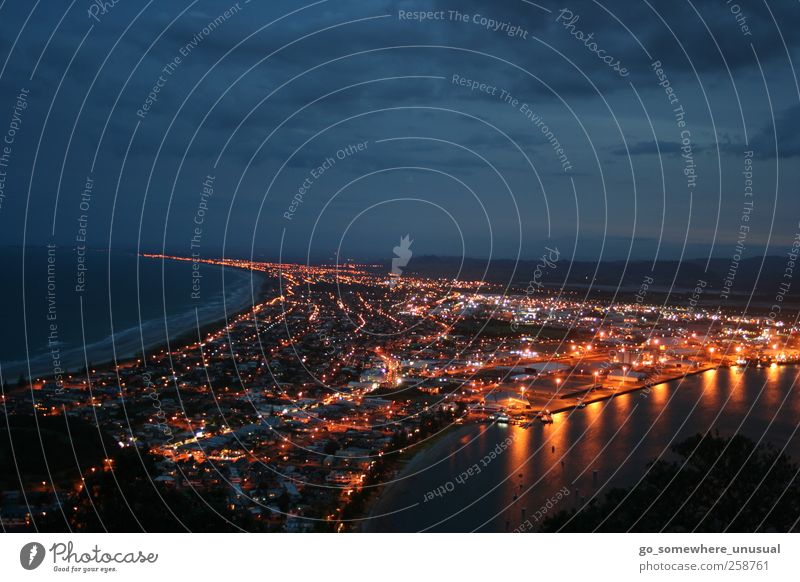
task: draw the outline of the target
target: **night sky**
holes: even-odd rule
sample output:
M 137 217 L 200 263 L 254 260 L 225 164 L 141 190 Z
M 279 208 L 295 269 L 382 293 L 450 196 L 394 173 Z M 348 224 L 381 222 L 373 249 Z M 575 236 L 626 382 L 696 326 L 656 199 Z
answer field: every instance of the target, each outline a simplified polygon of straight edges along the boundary
M 793 64 L 800 62 L 798 3 L 718 0 L 663 2 L 648 0 L 529 2 L 523 0 L 395 1 L 220 1 L 118 2 L 0 0 L 0 140 L 1 245 L 74 245 L 82 235 L 88 247 L 190 254 L 323 260 L 333 257 L 388 260 L 401 237 L 408 234 L 418 255 L 536 258 L 549 246 L 582 259 L 731 257 L 738 239 L 746 256 L 784 254 L 799 230 L 800 89 Z

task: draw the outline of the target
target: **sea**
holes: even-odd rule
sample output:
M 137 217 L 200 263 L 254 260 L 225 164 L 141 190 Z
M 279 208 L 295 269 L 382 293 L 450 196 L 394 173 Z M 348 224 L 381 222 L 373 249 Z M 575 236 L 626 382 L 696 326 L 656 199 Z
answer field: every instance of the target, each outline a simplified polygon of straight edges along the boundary
M 0 294 L 0 370 L 4 383 L 15 383 L 20 378 L 51 376 L 59 368 L 71 371 L 82 369 L 86 364 L 96 365 L 133 356 L 156 346 L 175 341 L 203 325 L 222 320 L 251 305 L 259 296 L 265 282 L 263 273 L 199 263 L 199 268 L 190 262 L 147 258 L 124 252 L 87 251 L 81 258 L 73 248 L 55 249 L 38 248 L 0 248 L 0 265 L 4 276 Z

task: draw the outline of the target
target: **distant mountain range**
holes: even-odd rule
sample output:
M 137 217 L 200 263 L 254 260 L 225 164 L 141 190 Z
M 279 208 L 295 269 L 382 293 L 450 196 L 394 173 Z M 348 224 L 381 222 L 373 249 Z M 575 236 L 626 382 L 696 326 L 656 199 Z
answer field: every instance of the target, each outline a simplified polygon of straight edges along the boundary
M 551 255 L 545 260 L 526 260 L 516 261 L 504 259 L 493 260 L 488 265 L 485 259 L 427 256 L 413 256 L 404 271 L 406 275 L 457 277 L 464 280 L 484 280 L 505 285 L 510 283 L 515 290 L 523 290 L 530 285 L 538 289 L 540 284 L 546 289 L 556 290 L 563 287 L 573 290 L 587 289 L 590 285 L 599 293 L 612 293 L 617 290 L 626 295 L 635 294 L 645 282 L 649 285 L 646 293 L 663 295 L 669 288 L 677 295 L 684 295 L 696 287 L 701 280 L 705 282 L 704 299 L 718 302 L 727 278 L 732 280 L 730 295 L 740 301 L 747 298 L 755 290 L 754 296 L 762 302 L 770 301 L 781 292 L 781 284 L 790 283 L 790 289 L 784 293 L 786 302 L 797 302 L 800 289 L 800 268 L 796 282 L 784 277 L 790 259 L 785 256 L 754 257 L 742 259 L 737 265 L 729 259 L 690 259 L 679 262 L 674 260 L 653 261 L 635 260 L 627 262 L 618 260 L 601 262 L 581 261 L 570 262 L 569 257 Z

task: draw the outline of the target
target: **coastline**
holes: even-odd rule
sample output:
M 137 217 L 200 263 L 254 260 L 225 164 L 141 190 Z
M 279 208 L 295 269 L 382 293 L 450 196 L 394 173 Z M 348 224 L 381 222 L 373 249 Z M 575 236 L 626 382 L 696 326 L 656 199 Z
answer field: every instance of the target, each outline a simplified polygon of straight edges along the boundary
M 657 386 L 681 380 L 687 377 L 705 373 L 705 372 L 716 369 L 722 366 L 699 366 L 698 368 L 677 374 L 665 374 L 653 380 L 649 380 L 643 383 L 633 383 L 629 386 L 621 385 L 615 388 L 600 387 L 601 390 L 613 390 L 610 392 L 593 394 L 592 396 L 590 391 L 581 399 L 586 405 L 596 402 L 604 401 L 621 395 L 648 390 Z M 567 404 L 558 408 L 551 410 L 552 415 L 570 411 L 579 407 L 576 401 L 575 403 Z
M 208 333 L 223 328 L 227 322 L 250 311 L 256 305 L 270 297 L 269 293 L 272 289 L 269 277 L 260 272 L 246 269 L 240 271 L 251 272 L 261 279 L 259 286 L 255 293 L 255 298 L 250 292 L 242 295 L 242 299 L 236 303 L 236 307 L 227 308 L 227 318 L 218 316 L 202 318 L 199 321 L 199 329 L 196 324 L 190 328 L 186 326 L 183 331 L 177 332 L 174 338 L 168 341 L 162 340 L 145 345 L 145 350 L 149 352 L 166 351 L 168 346 L 170 350 L 176 350 L 196 342 L 198 335 L 202 336 Z M 141 351 L 138 347 L 133 353 L 119 357 L 118 361 L 132 359 Z M 227 266 L 223 268 L 233 268 Z M 114 364 L 109 361 L 109 365 Z
M 197 341 L 199 315 L 199 332 L 201 336 L 226 326 L 226 316 L 219 316 L 223 303 L 217 302 L 205 308 L 205 314 L 188 310 L 167 319 L 166 324 L 164 319 L 142 321 L 140 325 L 115 332 L 113 336 L 95 341 L 86 346 L 86 357 L 93 370 L 107 371 L 141 356 L 143 344 L 146 354 L 179 349 Z M 228 321 L 251 310 L 253 306 L 269 298 L 272 290 L 271 278 L 265 273 L 232 266 L 219 267 L 237 270 L 241 273 L 251 273 L 253 283 L 243 287 L 243 291 L 223 299 Z M 84 368 L 83 346 L 77 346 L 65 351 L 65 373 L 74 376 Z M 50 375 L 51 362 L 49 353 L 31 359 L 30 376 L 35 380 L 47 379 Z M 20 369 L 20 363 L 12 362 L 3 366 L 3 376 L 22 374 L 27 377 L 27 367 Z M 141 334 L 146 326 L 160 327 L 162 332 L 158 338 L 142 341 Z M 115 342 L 112 353 L 107 353 L 101 357 L 96 357 L 91 348 L 105 347 L 105 352 L 111 351 L 111 341 Z M 172 337 L 164 338 L 163 329 L 165 324 Z M 80 358 L 80 362 L 76 362 L 76 353 Z M 38 360 L 45 360 L 39 365 Z

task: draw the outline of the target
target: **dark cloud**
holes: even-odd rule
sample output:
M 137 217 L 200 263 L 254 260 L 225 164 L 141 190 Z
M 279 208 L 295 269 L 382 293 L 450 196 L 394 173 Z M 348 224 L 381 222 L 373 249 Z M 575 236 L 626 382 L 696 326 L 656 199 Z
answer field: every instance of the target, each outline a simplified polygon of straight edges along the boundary
M 376 140 L 397 137 L 422 137 L 453 141 L 475 150 L 499 169 L 518 196 L 520 212 L 538 233 L 547 213 L 559 235 L 570 237 L 576 228 L 597 237 L 610 228 L 626 233 L 637 223 L 633 208 L 653 219 L 647 228 L 661 228 L 661 183 L 634 183 L 634 177 L 655 175 L 657 151 L 670 158 L 665 238 L 681 242 L 689 210 L 680 160 L 680 132 L 673 109 L 649 64 L 660 59 L 685 110 L 704 191 L 691 208 L 704 216 L 735 215 L 740 202 L 729 198 L 737 191 L 745 127 L 758 128 L 749 141 L 762 158 L 776 155 L 767 91 L 776 112 L 780 159 L 790 160 L 800 155 L 800 106 L 789 57 L 798 61 L 797 5 L 740 0 L 740 21 L 721 0 L 673 3 L 578 0 L 563 4 L 541 1 L 550 13 L 520 0 L 418 0 L 333 0 L 265 25 L 304 5 L 294 0 L 240 3 L 240 11 L 205 35 L 202 31 L 234 2 L 202 0 L 150 4 L 121 2 L 102 17 L 79 47 L 92 22 L 78 3 L 57 27 L 69 1 L 41 3 L 9 52 L 33 4 L 7 1 L 0 10 L 0 62 L 9 61 L 0 81 L 0 132 L 4 132 L 20 87 L 31 88 L 31 100 L 14 153 L 14 165 L 0 219 L 0 243 L 17 243 L 28 206 L 29 240 L 49 241 L 55 197 L 59 195 L 56 238 L 68 244 L 74 235 L 75 196 L 98 151 L 95 177 L 104 194 L 93 207 L 93 243 L 102 244 L 111 233 L 126 246 L 137 239 L 144 205 L 143 235 L 150 243 L 185 244 L 184 228 L 163 230 L 165 224 L 182 224 L 195 208 L 197 180 L 212 170 L 219 172 L 220 193 L 206 241 L 216 249 L 223 239 L 247 249 L 251 232 L 281 233 L 283 207 L 309 169 L 346 144 L 368 139 L 373 145 L 367 154 L 337 165 L 314 189 L 320 201 L 349 180 L 385 167 L 423 165 L 448 171 L 470 183 L 490 207 L 504 190 L 493 171 L 470 153 L 433 140 L 375 145 Z M 458 208 L 463 192 L 446 183 L 398 173 L 355 194 L 338 210 L 344 218 L 361 200 L 374 202 L 382 193 L 410 191 Z M 523 28 L 529 38 L 512 38 L 471 21 L 404 22 L 397 19 L 398 10 L 452 10 L 480 15 Z M 555 19 L 562 7 L 579 16 L 574 29 L 593 34 L 598 46 L 624 63 L 631 73 L 623 79 Z M 167 64 L 196 42 L 165 81 L 145 118 L 136 116 Z M 469 90 L 451 83 L 453 73 L 496 87 L 494 94 Z M 498 249 L 507 254 L 517 248 L 512 228 L 498 228 Z M 515 220 L 513 205 L 496 204 L 501 224 Z M 781 199 L 780 218 L 800 212 L 797 201 Z M 479 238 L 480 221 L 465 218 L 464 229 Z M 238 185 L 230 220 L 238 227 L 225 234 L 225 218 Z M 391 218 L 414 225 L 415 213 L 398 211 Z M 779 179 L 798 179 L 796 167 L 787 165 Z M 256 212 L 270 183 L 274 184 L 261 215 Z M 557 160 L 566 155 L 574 169 L 566 173 Z M 32 171 L 32 205 L 25 199 Z M 580 208 L 575 208 L 571 179 L 575 182 Z M 551 194 L 545 210 L 541 190 Z M 540 173 L 535 177 L 525 155 Z
M 673 156 L 681 154 L 681 150 L 682 144 L 674 141 L 663 141 L 659 140 L 658 142 L 654 141 L 640 141 L 633 144 L 629 144 L 627 148 L 623 147 L 616 148 L 611 150 L 614 155 L 622 156 L 655 155 L 669 155 Z M 708 148 L 696 144 L 692 144 L 692 149 L 694 153 L 703 153 Z
M 737 145 L 737 150 L 751 149 L 760 157 L 778 157 L 788 159 L 800 156 L 800 105 L 795 105 L 777 114 L 774 123 L 770 122 L 760 129 L 747 144 Z

